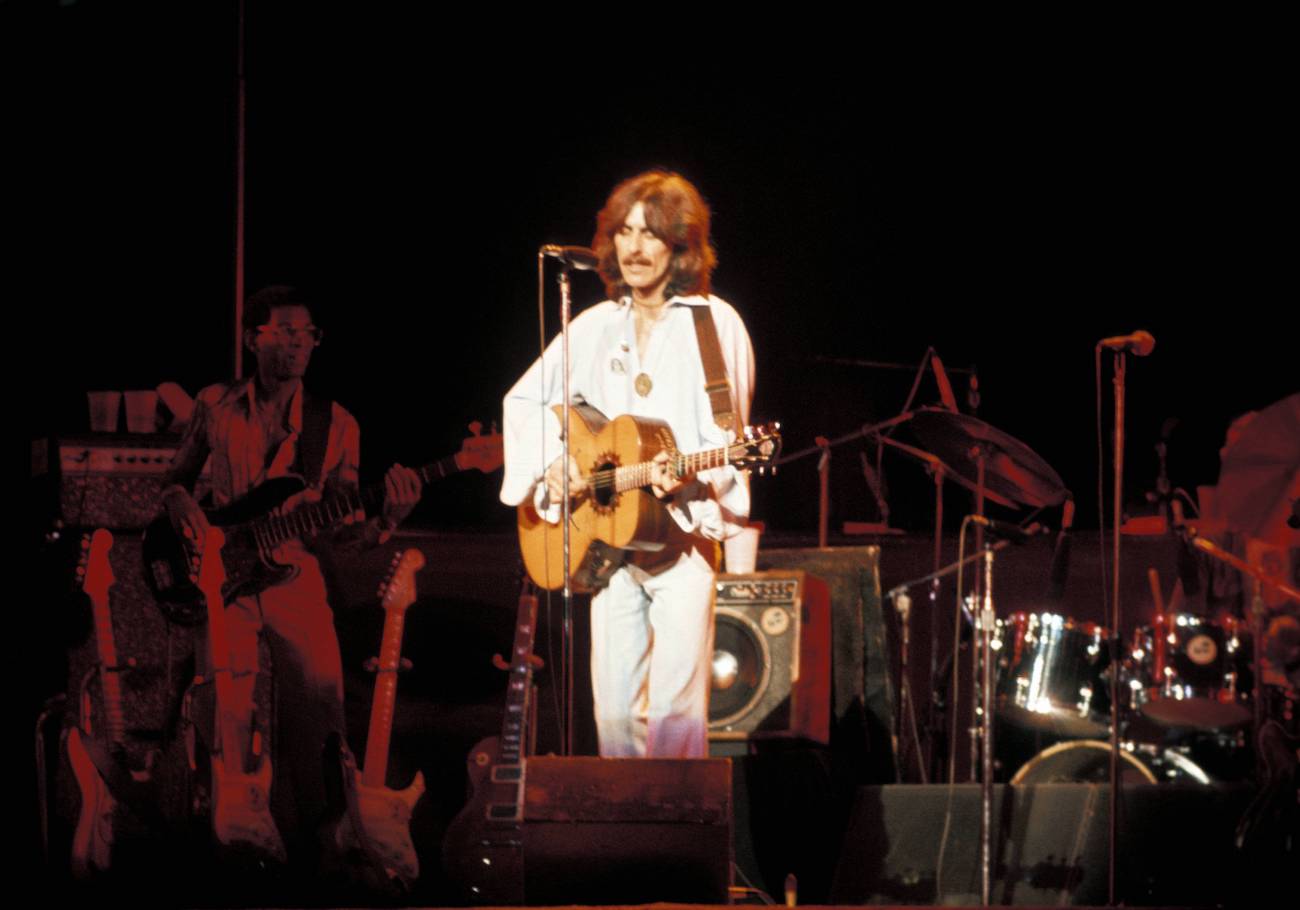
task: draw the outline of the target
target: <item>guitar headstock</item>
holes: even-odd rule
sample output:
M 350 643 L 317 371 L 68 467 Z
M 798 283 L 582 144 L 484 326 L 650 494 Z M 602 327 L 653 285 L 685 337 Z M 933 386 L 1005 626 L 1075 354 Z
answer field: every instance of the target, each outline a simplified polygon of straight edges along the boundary
M 769 468 L 775 472 L 775 461 L 781 449 L 780 422 L 772 422 L 754 426 L 748 426 L 744 428 L 739 439 L 728 447 L 728 463 L 736 466 L 757 468 L 760 473 Z
M 456 463 L 462 470 L 477 469 L 485 473 L 489 473 L 502 467 L 504 462 L 503 437 L 494 423 L 488 435 L 482 435 L 483 423 L 476 421 L 468 425 L 472 435 L 465 439 L 460 450 L 455 457 Z
M 83 591 L 94 600 L 106 597 L 115 580 L 109 556 L 114 540 L 112 533 L 106 529 L 98 528 L 90 535 L 83 536 L 82 545 L 83 553 L 77 570 Z
M 418 548 L 410 548 L 394 556 L 386 576 L 380 587 L 379 592 L 382 607 L 387 611 L 394 610 L 403 611 L 416 600 L 415 574 L 426 564 L 423 553 Z

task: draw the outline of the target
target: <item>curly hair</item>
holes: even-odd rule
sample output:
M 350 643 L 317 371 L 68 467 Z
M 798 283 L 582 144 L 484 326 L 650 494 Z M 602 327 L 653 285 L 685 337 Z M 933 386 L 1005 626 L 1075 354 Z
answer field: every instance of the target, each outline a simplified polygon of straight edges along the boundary
M 718 260 L 710 241 L 710 209 L 692 183 L 677 173 L 655 169 L 625 180 L 614 188 L 597 217 L 597 225 L 592 247 L 599 261 L 598 269 L 611 299 L 618 299 L 630 293 L 620 270 L 614 239 L 636 202 L 643 203 L 647 227 L 672 248 L 672 256 L 665 296 L 698 294 L 707 295 L 710 289 L 710 275 Z

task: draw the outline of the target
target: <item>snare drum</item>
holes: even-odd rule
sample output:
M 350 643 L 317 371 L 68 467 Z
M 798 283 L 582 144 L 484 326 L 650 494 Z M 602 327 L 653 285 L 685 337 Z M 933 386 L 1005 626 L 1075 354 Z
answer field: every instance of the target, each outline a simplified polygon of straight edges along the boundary
M 1248 723 L 1252 717 L 1240 679 L 1246 656 L 1236 620 L 1230 618 L 1221 623 L 1188 613 L 1171 613 L 1158 616 L 1155 625 L 1139 628 L 1134 636 L 1129 691 L 1132 703 L 1146 717 L 1163 726 L 1210 730 L 1228 728 Z
M 998 711 L 1008 722 L 1062 736 L 1094 736 L 1108 731 L 1108 706 L 1100 673 L 1106 666 L 1106 631 L 1094 623 L 1078 623 L 1061 615 L 1046 613 L 1018 613 L 998 622 L 995 635 Z

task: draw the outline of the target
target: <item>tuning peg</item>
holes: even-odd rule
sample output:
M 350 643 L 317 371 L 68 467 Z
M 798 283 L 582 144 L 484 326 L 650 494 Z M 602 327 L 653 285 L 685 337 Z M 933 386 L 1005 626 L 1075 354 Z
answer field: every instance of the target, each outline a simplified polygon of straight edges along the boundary
M 475 420 L 467 426 L 474 437 L 480 436 L 483 426 L 482 422 Z

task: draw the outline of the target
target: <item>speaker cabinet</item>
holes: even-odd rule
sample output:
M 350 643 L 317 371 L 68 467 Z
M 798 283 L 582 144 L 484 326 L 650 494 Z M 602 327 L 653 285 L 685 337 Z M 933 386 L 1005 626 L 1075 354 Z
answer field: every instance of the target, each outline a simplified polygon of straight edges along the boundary
M 732 854 L 731 764 L 725 759 L 615 759 L 537 756 L 516 765 L 492 766 L 490 800 L 470 803 L 453 824 L 444 841 L 444 861 L 449 877 L 459 885 L 471 903 L 493 905 L 639 904 L 657 902 L 724 904 L 728 903 Z
M 959 784 L 951 788 L 937 785 L 890 785 L 859 788 L 830 897 L 834 904 L 906 904 L 949 905 L 977 903 L 980 895 L 979 838 L 980 784 Z M 1252 793 L 1246 784 L 1204 786 L 1166 783 L 1123 785 L 1116 875 L 1119 903 L 1177 906 L 1215 906 L 1231 900 L 1246 878 L 1258 877 L 1259 869 L 1245 875 L 1232 845 L 1234 826 Z M 1109 787 L 1103 784 L 1054 783 L 994 787 L 991 902 L 995 905 L 1102 905 L 1107 902 Z
M 819 579 L 800 570 L 719 576 L 716 583 L 713 676 L 709 713 L 709 738 L 716 741 L 785 737 L 828 743 L 830 722 L 830 612 L 828 587 Z

